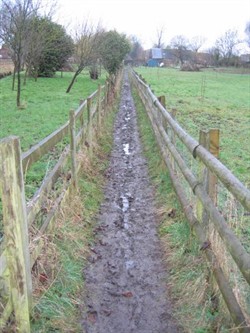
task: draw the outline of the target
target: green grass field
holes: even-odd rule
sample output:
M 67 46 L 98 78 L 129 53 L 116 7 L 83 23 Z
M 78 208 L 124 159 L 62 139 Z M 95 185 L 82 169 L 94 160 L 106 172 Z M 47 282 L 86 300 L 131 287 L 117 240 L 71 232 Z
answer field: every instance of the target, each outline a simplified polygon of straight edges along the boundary
M 20 138 L 22 152 L 26 151 L 32 146 L 40 141 L 64 124 L 65 124 L 69 116 L 69 110 L 77 108 L 80 100 L 86 98 L 97 89 L 98 84 L 104 84 L 106 77 L 106 72 L 103 71 L 102 76 L 96 81 L 91 80 L 87 71 L 84 71 L 78 78 L 70 93 L 66 94 L 67 87 L 71 80 L 73 73 L 63 73 L 63 77 L 59 72 L 54 78 L 39 78 L 36 83 L 34 79 L 28 79 L 26 86 L 22 85 L 21 98 L 23 107 L 19 110 L 16 105 L 16 91 L 11 91 L 12 81 L 12 75 L 0 80 L 0 139 L 14 134 Z M 47 154 L 32 166 L 25 174 L 25 188 L 26 198 L 29 200 L 40 186 L 46 173 L 53 167 L 62 150 L 67 142 L 67 138 L 63 142 L 58 144 L 51 154 Z M 0 237 L 2 228 L 2 216 L 1 197 L 0 200 Z
M 21 97 L 23 108 L 19 109 L 16 106 L 16 91 L 11 91 L 12 76 L 6 77 L 0 81 L 0 139 L 10 135 L 15 135 L 20 137 L 22 150 L 24 151 L 28 149 L 33 145 L 37 143 L 62 125 L 68 120 L 69 109 L 77 109 L 80 99 L 84 99 L 98 88 L 98 84 L 105 83 L 106 75 L 104 72 L 99 80 L 94 81 L 89 78 L 88 72 L 84 72 L 78 78 L 70 93 L 66 95 L 65 91 L 74 73 L 63 73 L 63 78 L 59 72 L 54 78 L 39 78 L 36 83 L 33 79 L 28 79 L 26 86 L 22 86 Z
M 176 318 L 183 327 L 184 331 L 190 333 L 229 332 L 234 331 L 233 324 L 215 282 L 211 278 L 204 256 L 200 250 L 193 230 L 191 230 L 182 211 L 157 145 L 149 120 L 139 97 L 134 91 L 134 98 L 138 114 L 138 122 L 145 155 L 147 159 L 151 180 L 155 187 L 156 200 L 159 217 L 159 233 L 169 269 L 169 278 L 168 282 L 173 300 L 173 307 Z M 249 183 L 249 155 L 250 114 L 249 105 L 249 76 L 231 75 L 225 73 L 217 75 L 211 72 L 197 73 L 184 73 L 176 70 L 162 69 L 139 68 L 138 70 L 151 86 L 157 96 L 166 95 L 167 110 L 177 109 L 177 120 L 192 136 L 198 139 L 200 128 L 205 129 L 216 127 L 221 128 L 221 159 L 242 179 Z M 211 227 L 209 236 L 214 250 L 220 261 L 232 288 L 235 293 L 249 321 L 250 315 L 249 310 L 250 290 L 248 285 L 243 280 L 241 275 L 215 233 L 211 235 Z M 249 251 L 250 232 L 249 225 L 249 216 L 242 216 L 232 198 L 228 196 L 226 204 L 224 199 L 223 211 L 227 218 L 227 222 L 245 247 Z M 191 206 L 195 205 L 185 182 L 179 177 L 182 186 L 188 196 Z M 206 83 L 203 97 L 200 90 L 204 79 Z M 169 214 L 172 210 L 176 211 L 172 219 Z M 242 169 L 239 169 L 239 163 L 242 163 Z M 213 88 L 217 82 L 217 89 Z
M 188 133 L 198 140 L 200 129 L 205 130 L 212 128 L 220 128 L 220 160 L 244 183 L 249 187 L 250 185 L 250 75 L 217 70 L 205 70 L 198 72 L 182 72 L 177 69 L 161 68 L 136 68 L 136 71 L 144 77 L 157 96 L 166 95 L 166 104 L 168 111 L 177 110 L 177 114 L 176 119 Z

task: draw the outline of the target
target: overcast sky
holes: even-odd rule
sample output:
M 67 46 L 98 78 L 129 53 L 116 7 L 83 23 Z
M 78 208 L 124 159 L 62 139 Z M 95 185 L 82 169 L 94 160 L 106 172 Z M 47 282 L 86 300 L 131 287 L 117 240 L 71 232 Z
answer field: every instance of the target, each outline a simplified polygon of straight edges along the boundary
M 164 38 L 166 45 L 174 35 L 182 34 L 189 38 L 199 35 L 201 35 L 207 38 L 206 46 L 211 46 L 218 37 L 223 34 L 229 29 L 237 29 L 241 38 L 244 38 L 244 31 L 247 21 L 250 21 L 250 0 L 58 0 L 58 20 L 60 24 L 72 24 L 76 21 L 80 22 L 87 18 L 93 22 L 101 21 L 103 26 L 107 29 L 115 29 L 119 32 L 123 32 L 129 35 L 136 35 L 140 40 L 142 44 L 145 48 L 149 48 L 156 41 L 157 29 L 165 27 Z

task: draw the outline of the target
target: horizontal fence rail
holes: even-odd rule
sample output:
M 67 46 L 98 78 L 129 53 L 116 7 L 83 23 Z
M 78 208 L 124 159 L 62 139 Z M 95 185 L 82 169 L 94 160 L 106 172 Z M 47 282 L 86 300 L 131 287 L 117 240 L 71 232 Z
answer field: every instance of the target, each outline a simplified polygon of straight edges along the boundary
M 0 331 L 4 328 L 12 313 L 14 313 L 15 325 L 18 332 L 25 333 L 30 332 L 30 321 L 29 316 L 32 305 L 31 269 L 39 256 L 44 246 L 44 234 L 53 232 L 54 222 L 58 215 L 60 209 L 67 200 L 70 192 L 77 188 L 77 178 L 81 165 L 77 158 L 78 151 L 83 148 L 88 150 L 88 154 L 91 154 L 94 136 L 101 131 L 102 122 L 114 99 L 115 93 L 119 86 L 121 77 L 121 73 L 115 78 L 109 78 L 103 86 L 99 85 L 98 89 L 85 100 L 81 100 L 78 109 L 69 111 L 69 120 L 62 126 L 26 152 L 21 153 L 19 137 L 10 137 L 0 140 L 0 192 L 3 208 L 3 238 L 1 242 L 0 265 Z M 67 137 L 71 144 L 65 146 L 53 168 L 45 176 L 41 185 L 32 198 L 26 203 L 24 175 L 30 167 L 53 149 Z M 53 189 L 60 177 L 63 177 L 60 192 L 55 194 Z M 42 222 L 37 228 L 35 219 L 42 216 Z M 47 198 L 55 196 L 52 201 Z
M 202 249 L 204 249 L 205 254 L 232 319 L 240 332 L 249 332 L 249 328 L 243 311 L 224 272 L 209 240 L 208 230 L 208 226 L 205 222 L 205 213 L 210 219 L 232 257 L 234 261 L 248 285 L 250 284 L 250 255 L 234 232 L 230 227 L 216 204 L 216 195 L 215 190 L 216 181 L 215 177 L 217 177 L 225 187 L 241 204 L 243 209 L 250 210 L 250 191 L 211 153 L 204 146 L 206 142 L 198 142 L 189 135 L 176 121 L 173 116 L 167 110 L 164 104 L 164 97 L 157 98 L 142 78 L 135 72 L 131 70 L 131 79 L 143 103 L 148 115 L 164 160 L 168 168 L 171 180 L 190 226 L 195 232 Z M 199 164 L 200 174 L 206 172 L 209 176 L 211 181 L 210 190 L 207 189 L 208 185 L 205 180 L 206 177 L 197 177 L 187 163 L 176 142 L 177 138 L 181 141 L 191 156 L 191 158 Z M 192 207 L 182 186 L 179 179 L 179 172 L 186 181 L 194 195 L 197 197 L 196 212 Z M 214 132 L 215 137 L 218 134 Z

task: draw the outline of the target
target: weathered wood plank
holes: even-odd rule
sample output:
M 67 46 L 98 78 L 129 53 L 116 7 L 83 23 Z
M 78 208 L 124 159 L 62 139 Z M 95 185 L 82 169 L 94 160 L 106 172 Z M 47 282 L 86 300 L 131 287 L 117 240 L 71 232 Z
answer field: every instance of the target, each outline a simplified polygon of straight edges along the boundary
M 76 111 L 75 112 L 75 117 L 77 121 L 81 116 L 82 116 L 84 111 L 87 104 L 87 101 L 86 100 L 82 100 L 81 99 L 80 104 Z
M 55 200 L 54 206 L 49 213 L 45 221 L 41 227 L 34 241 L 35 245 L 32 251 L 31 256 L 31 266 L 32 268 L 37 259 L 40 255 L 45 243 L 44 242 L 44 238 L 43 236 L 49 227 L 50 225 L 50 228 L 55 227 L 51 225 L 55 223 L 55 221 L 58 216 L 59 210 L 61 206 L 69 185 L 62 191 L 62 192 L 60 196 Z
M 92 106 L 92 99 L 89 97 L 87 100 L 87 106 L 88 122 L 88 126 L 87 130 L 88 132 L 87 139 L 90 150 L 91 150 L 92 142 L 92 116 L 91 112 Z
M 171 142 L 166 133 L 164 129 L 158 120 L 157 116 L 153 113 L 154 118 L 154 122 L 159 130 L 163 139 L 169 150 L 173 156 L 183 175 L 189 184 L 194 193 L 198 196 L 214 224 L 221 238 L 223 239 L 226 246 L 245 279 L 250 285 L 250 255 L 249 255 L 240 241 L 229 227 L 224 218 L 220 213 L 209 196 L 204 190 L 199 182 L 186 165 L 184 161 L 179 153 Z
M 209 149 L 210 153 L 218 159 L 219 157 L 219 139 L 220 133 L 219 129 L 210 129 L 209 132 Z M 213 173 L 209 171 L 208 174 L 208 192 L 210 197 L 215 205 L 217 205 L 217 190 L 218 180 L 217 176 Z
M 97 109 L 98 113 L 97 118 L 97 125 L 98 123 L 97 129 L 98 127 L 97 132 L 99 132 L 101 127 L 102 110 L 102 87 L 99 83 L 98 88 L 98 100 L 97 105 L 98 105 Z
M 70 134 L 70 145 L 71 163 L 71 173 L 73 185 L 75 187 L 77 187 L 76 168 L 76 144 L 75 125 L 75 112 L 74 110 L 70 110 L 69 116 L 70 118 L 70 124 L 69 128 Z
M 2 182 L 3 188 L 2 192 L 3 212 L 3 219 L 6 250 L 6 257 L 10 275 L 10 282 L 11 296 L 15 317 L 17 330 L 24 333 L 30 332 L 30 324 L 29 311 L 31 307 L 31 298 L 32 290 L 31 277 L 28 235 L 28 231 L 25 200 L 21 155 L 20 144 L 18 137 L 10 137 L 0 141 L 0 154 L 2 157 L 1 170 L 3 177 Z
M 57 130 L 52 133 L 44 139 L 27 151 L 22 154 L 22 158 L 23 170 L 25 171 L 30 168 L 31 165 L 37 161 L 45 154 L 49 152 L 51 148 L 52 148 L 59 142 L 68 134 L 69 122 L 67 122 L 67 123 Z
M 77 135 L 76 133 L 76 140 L 77 142 L 77 138 L 79 134 L 80 131 L 81 133 L 81 142 L 83 145 L 84 141 L 84 120 L 83 111 L 80 115 L 79 119 L 80 123 L 80 129 L 78 133 Z M 78 117 L 77 119 L 77 111 L 75 115 L 75 119 L 77 122 Z M 81 100 L 80 103 L 80 105 L 83 104 L 84 101 Z M 87 101 L 85 101 L 85 105 L 87 105 Z M 78 146 L 78 143 L 75 144 Z
M 200 159 L 198 159 L 198 173 L 197 177 L 199 182 L 203 184 L 204 189 L 208 194 L 208 169 Z M 196 214 L 198 221 L 204 223 L 206 227 L 208 226 L 209 218 L 200 199 L 198 197 L 196 200 Z M 208 150 L 209 150 L 209 133 L 206 131 L 201 130 L 199 136 L 199 142 L 202 146 Z
M 52 188 L 54 184 L 55 184 L 68 160 L 70 151 L 68 145 L 64 150 L 58 161 L 52 170 L 43 181 L 42 185 L 41 186 L 35 194 L 33 198 L 28 202 L 27 207 L 27 211 L 28 225 L 32 224 L 36 216 L 40 210 L 43 203 L 46 197 L 46 196 Z

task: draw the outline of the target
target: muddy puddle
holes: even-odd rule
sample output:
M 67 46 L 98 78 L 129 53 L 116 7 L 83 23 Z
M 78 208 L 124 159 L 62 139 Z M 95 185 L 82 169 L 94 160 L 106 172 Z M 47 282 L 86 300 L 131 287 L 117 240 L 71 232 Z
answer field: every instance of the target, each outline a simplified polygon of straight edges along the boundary
M 167 273 L 163 260 L 156 228 L 157 226 L 155 214 L 153 190 L 150 185 L 147 168 L 147 164 L 143 156 L 137 125 L 136 111 L 134 105 L 127 76 L 125 72 L 119 111 L 116 118 L 114 129 L 114 141 L 110 164 L 107 174 L 107 183 L 105 191 L 105 200 L 101 206 L 99 219 L 95 231 L 96 236 L 95 245 L 91 249 L 91 255 L 88 259 L 89 262 L 84 272 L 86 293 L 84 301 L 83 322 L 83 331 L 87 333 L 165 333 L 180 332 L 177 325 L 172 318 L 171 311 L 171 304 L 168 299 L 167 284 Z

